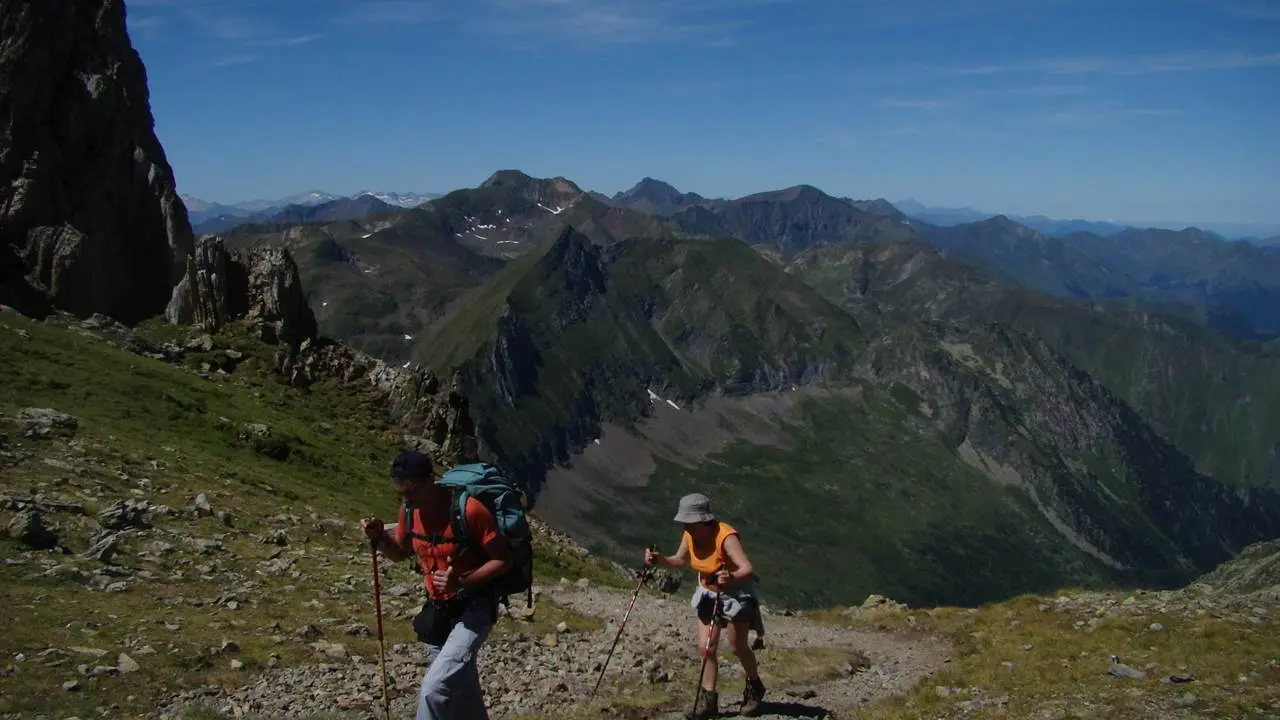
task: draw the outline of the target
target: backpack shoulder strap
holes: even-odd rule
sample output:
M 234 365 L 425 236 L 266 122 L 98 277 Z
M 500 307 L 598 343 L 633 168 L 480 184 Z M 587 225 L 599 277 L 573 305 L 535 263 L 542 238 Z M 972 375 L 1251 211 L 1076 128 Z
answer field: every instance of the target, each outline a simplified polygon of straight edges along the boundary
M 416 522 L 415 509 L 406 504 L 402 506 L 401 515 L 401 521 L 405 523 L 409 537 L 413 539 L 433 544 L 439 544 L 445 541 L 443 533 L 426 534 L 419 532 L 416 527 Z
M 452 538 L 455 548 L 453 555 L 455 561 L 463 553 L 472 547 L 472 540 L 466 518 L 466 508 L 470 495 L 460 488 L 454 490 L 454 500 L 451 504 L 450 523 Z

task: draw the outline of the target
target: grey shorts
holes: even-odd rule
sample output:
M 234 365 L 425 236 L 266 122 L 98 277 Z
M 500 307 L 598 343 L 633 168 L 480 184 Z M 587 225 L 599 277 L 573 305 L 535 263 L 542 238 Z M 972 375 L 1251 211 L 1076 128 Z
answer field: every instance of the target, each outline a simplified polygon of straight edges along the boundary
M 720 592 L 721 604 L 720 617 L 731 622 L 754 622 L 755 610 L 758 605 L 753 586 L 745 585 Z M 707 625 L 711 622 L 715 605 L 716 593 L 698 585 L 691 599 L 691 606 L 696 612 L 700 622 Z

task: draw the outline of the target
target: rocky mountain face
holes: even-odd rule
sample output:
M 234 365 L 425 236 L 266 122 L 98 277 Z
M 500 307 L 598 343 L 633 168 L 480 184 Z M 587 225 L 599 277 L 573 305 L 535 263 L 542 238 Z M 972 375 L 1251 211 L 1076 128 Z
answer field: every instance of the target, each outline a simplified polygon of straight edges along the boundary
M 674 214 L 668 219 L 672 224 L 691 234 L 716 237 L 736 237 L 752 245 L 758 245 L 783 254 L 795 253 L 816 245 L 883 240 L 914 239 L 915 233 L 902 222 L 861 210 L 849 202 L 830 196 L 811 186 L 797 186 L 788 189 L 751 195 L 718 204 L 712 207 L 702 206 L 691 207 Z
M 287 252 L 278 248 L 254 248 L 242 253 L 229 253 L 218 236 L 197 239 L 194 255 L 188 260 L 186 273 L 175 289 L 173 301 L 168 308 L 166 316 L 171 323 L 217 330 L 235 319 L 243 318 L 244 324 L 255 327 L 260 338 L 269 343 L 283 343 L 295 348 L 305 341 L 315 339 L 317 332 L 316 320 L 303 292 L 296 264 Z
M 0 117 L 4 117 L 0 148 L 0 268 L 0 288 L 5 302 L 37 315 L 58 307 L 85 317 L 97 311 L 131 324 L 163 312 L 192 249 L 192 236 L 185 208 L 176 193 L 174 175 L 154 133 L 145 69 L 128 38 L 123 0 L 88 3 L 35 0 L 4 0 L 0 5 Z
M 26 314 L 42 317 L 54 311 L 111 318 L 103 321 L 130 325 L 162 315 L 173 323 L 213 332 L 233 326 L 249 329 L 258 339 L 281 348 L 276 368 L 295 385 L 336 378 L 348 382 L 367 377 L 380 392 L 395 418 L 451 447 L 468 445 L 464 440 L 449 440 L 439 428 L 461 426 L 454 411 L 422 408 L 422 398 L 436 395 L 441 382 L 429 373 L 409 369 L 389 370 L 382 361 L 322 339 L 296 264 L 286 247 L 259 246 L 229 249 L 219 236 L 194 240 L 184 205 L 176 193 L 173 174 L 153 130 L 145 68 L 128 39 L 123 1 L 110 0 L 94 3 L 4 1 L 0 6 L 0 108 L 7 124 L 0 145 L 0 167 L 12 181 L 0 189 L 0 234 L 4 238 L 3 301 Z M 181 352 L 132 341 L 135 351 L 176 361 Z M 367 210 L 387 206 L 374 198 L 359 201 Z M 466 404 L 454 395 L 454 410 Z
M 1135 581 L 1165 585 L 1183 583 L 1224 561 L 1248 543 L 1280 533 L 1280 494 L 1272 490 L 1239 490 L 1199 473 L 1184 454 L 1157 434 L 1133 409 L 1042 341 L 995 324 L 960 329 L 901 326 L 874 342 L 865 360 L 866 375 L 888 385 L 904 387 L 965 461 L 1022 491 L 1057 530 L 1076 547 Z
M 613 205 L 663 217 L 668 217 L 685 208 L 695 206 L 713 206 L 723 201 L 710 200 L 695 193 L 683 193 L 668 183 L 649 177 L 645 177 L 630 189 L 616 193 L 608 202 Z
M 570 228 L 537 253 L 511 265 L 465 299 L 465 309 L 446 321 L 422 345 L 421 358 L 431 367 L 462 372 L 484 444 L 522 476 L 537 481 L 553 463 L 564 462 L 599 435 L 602 420 L 630 423 L 642 415 L 653 391 L 677 401 L 712 392 L 742 394 L 815 382 L 834 376 L 849 360 L 860 333 L 854 320 L 738 242 L 642 239 L 600 246 Z
M 994 322 L 1040 339 L 1094 377 L 1130 405 L 1163 436 L 1194 459 L 1198 470 L 1231 485 L 1280 487 L 1280 351 L 1280 347 L 1260 348 L 1171 315 L 1122 305 L 1076 302 L 1017 286 L 1002 284 L 924 244 L 869 244 L 818 249 L 794 258 L 787 269 L 878 330 L 887 332 L 905 319 L 935 321 L 961 327 L 977 327 Z
M 431 202 L 424 210 L 444 235 L 480 253 L 507 259 L 518 257 L 539 247 L 544 241 L 571 226 L 598 243 L 607 243 L 633 237 L 658 237 L 670 235 L 672 230 L 659 219 L 643 213 L 604 203 L 584 192 L 575 184 L 564 178 L 534 178 L 515 170 L 503 170 L 495 173 L 477 188 L 457 190 Z

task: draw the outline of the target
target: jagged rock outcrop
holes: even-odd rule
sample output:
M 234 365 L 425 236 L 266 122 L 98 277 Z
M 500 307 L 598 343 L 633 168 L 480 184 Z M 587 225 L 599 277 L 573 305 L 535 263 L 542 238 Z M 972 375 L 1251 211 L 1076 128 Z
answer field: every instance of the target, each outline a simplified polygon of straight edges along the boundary
M 220 236 L 199 238 L 193 256 L 188 260 L 186 273 L 174 291 L 173 299 L 166 311 L 166 316 L 171 323 L 190 324 L 210 330 L 217 329 L 238 318 L 255 327 L 263 340 L 272 343 L 283 343 L 295 347 L 318 336 L 317 322 L 303 291 L 297 265 L 286 249 L 274 247 L 253 247 L 243 251 L 228 252 Z
M 475 424 L 470 415 L 468 401 L 460 390 L 461 378 L 456 376 L 446 380 L 416 365 L 395 367 L 344 344 L 324 339 L 302 341 L 296 350 L 289 348 L 276 352 L 275 369 L 295 387 L 305 387 L 324 382 L 362 386 L 371 390 L 386 412 L 388 421 L 404 433 L 407 444 L 429 453 L 446 463 L 473 462 L 480 458 Z
M 57 308 L 86 318 L 96 311 L 129 324 L 163 313 L 193 243 L 187 212 L 176 191 L 174 175 L 154 131 L 145 70 L 128 37 L 123 0 L 76 2 L 69 0 L 0 0 L 0 231 L 0 300 L 29 315 L 42 316 Z

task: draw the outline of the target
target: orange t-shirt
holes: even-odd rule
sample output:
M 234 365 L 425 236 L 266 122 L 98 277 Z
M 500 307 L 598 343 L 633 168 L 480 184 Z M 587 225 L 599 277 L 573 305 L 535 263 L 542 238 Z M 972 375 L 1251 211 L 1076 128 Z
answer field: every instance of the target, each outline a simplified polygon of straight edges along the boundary
M 443 493 L 439 502 L 431 502 L 428 507 L 415 508 L 411 520 L 415 534 L 428 537 L 440 532 L 442 542 L 434 544 L 418 537 L 413 538 L 412 548 L 424 571 L 424 585 L 430 598 L 443 601 L 454 597 L 457 591 L 436 593 L 431 582 L 431 572 L 444 571 L 449 565 L 450 559 L 457 549 L 450 521 L 454 501 L 452 493 Z M 478 500 L 469 497 L 465 510 L 465 519 L 470 543 L 457 558 L 453 565 L 457 577 L 477 569 L 489 559 L 482 546 L 500 535 L 491 512 Z M 402 522 L 396 529 L 395 539 L 403 546 L 409 538 L 411 530 Z
M 738 535 L 737 530 L 725 522 L 719 522 L 714 542 L 704 547 L 697 546 L 691 534 L 687 530 L 683 534 L 683 539 L 690 552 L 690 565 L 699 575 L 699 583 L 705 588 L 710 589 L 708 581 L 715 572 L 722 568 L 731 572 L 735 571 L 737 567 L 725 552 L 723 546 L 726 539 L 733 535 Z

